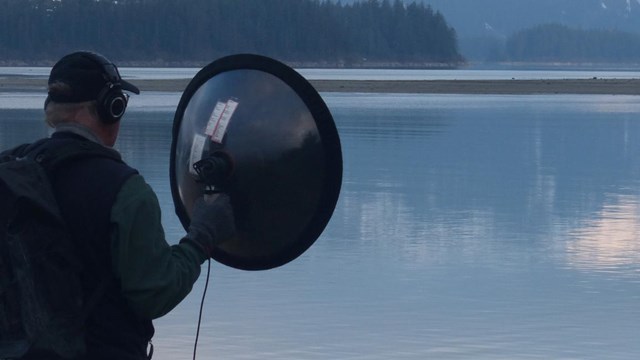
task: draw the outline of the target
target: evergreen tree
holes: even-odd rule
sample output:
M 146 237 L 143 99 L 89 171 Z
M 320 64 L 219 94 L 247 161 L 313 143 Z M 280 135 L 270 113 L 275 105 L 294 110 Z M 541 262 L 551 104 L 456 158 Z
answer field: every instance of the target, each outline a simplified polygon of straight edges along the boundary
M 164 63 L 206 62 L 227 54 L 249 52 L 275 57 L 284 61 L 304 63 L 358 64 L 373 63 L 441 63 L 456 64 L 464 60 L 458 52 L 456 34 L 440 13 L 435 13 L 421 2 L 406 5 L 400 0 L 365 0 L 347 4 L 336 1 L 316 0 L 31 0 L 0 0 L 0 60 L 49 61 L 73 50 L 82 49 L 102 52 L 119 61 L 140 61 Z

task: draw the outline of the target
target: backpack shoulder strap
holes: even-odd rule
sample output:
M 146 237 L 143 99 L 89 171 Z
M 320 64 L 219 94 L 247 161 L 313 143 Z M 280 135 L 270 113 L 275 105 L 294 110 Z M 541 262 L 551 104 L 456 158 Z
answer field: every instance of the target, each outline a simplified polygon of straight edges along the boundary
M 57 140 L 45 139 L 44 141 L 40 141 L 25 147 L 16 148 L 16 152 L 19 151 L 22 153 L 16 156 L 28 157 L 39 163 L 50 172 L 54 170 L 61 165 L 69 161 L 88 158 L 108 158 L 118 162 L 123 162 L 119 153 L 112 149 L 93 142 L 75 139 L 63 139 Z
M 10 149 L 0 152 L 0 162 L 4 162 L 18 158 L 24 157 L 30 148 L 38 143 L 42 143 L 42 140 L 36 143 L 32 144 L 28 143 L 20 145 Z

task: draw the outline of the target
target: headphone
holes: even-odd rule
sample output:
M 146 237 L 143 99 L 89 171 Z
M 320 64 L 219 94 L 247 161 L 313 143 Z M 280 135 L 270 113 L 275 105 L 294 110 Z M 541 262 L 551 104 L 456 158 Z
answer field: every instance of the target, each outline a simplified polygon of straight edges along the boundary
M 122 92 L 120 81 L 121 78 L 115 65 L 101 55 L 91 52 L 83 52 L 84 56 L 100 65 L 102 69 L 106 82 L 104 86 L 100 91 L 96 99 L 97 105 L 97 111 L 102 122 L 109 124 L 113 124 L 119 121 L 124 114 L 128 103 L 128 96 Z
M 83 51 L 80 55 L 100 65 L 105 82 L 105 84 L 96 97 L 97 109 L 100 121 L 107 124 L 113 124 L 119 121 L 124 114 L 128 103 L 128 96 L 122 90 L 120 82 L 121 78 L 115 65 L 101 55 L 91 52 Z M 50 96 L 47 96 L 44 103 L 44 109 L 46 110 L 47 106 L 51 100 Z

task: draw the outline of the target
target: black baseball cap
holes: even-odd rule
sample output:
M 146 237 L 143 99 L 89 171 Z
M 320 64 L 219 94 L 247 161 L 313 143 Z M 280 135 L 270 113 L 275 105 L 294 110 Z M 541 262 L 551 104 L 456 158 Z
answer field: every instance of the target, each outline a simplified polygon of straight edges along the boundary
M 119 90 L 123 90 L 139 94 L 140 92 L 138 88 L 132 84 L 122 79 L 115 64 L 114 64 L 103 56 L 97 53 L 85 51 L 79 51 L 67 55 L 61 58 L 52 68 L 48 81 L 49 85 L 58 82 L 64 83 L 70 87 L 70 91 L 51 91 L 50 87 L 48 94 L 50 99 L 56 102 L 68 103 L 72 103 L 96 100 L 103 89 L 113 87 Z

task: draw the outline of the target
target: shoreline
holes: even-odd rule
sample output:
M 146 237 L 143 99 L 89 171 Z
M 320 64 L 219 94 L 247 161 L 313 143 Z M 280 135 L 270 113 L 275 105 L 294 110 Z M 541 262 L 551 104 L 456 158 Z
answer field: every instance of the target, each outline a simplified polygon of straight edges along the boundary
M 310 81 L 319 92 L 325 91 L 330 92 L 403 93 L 442 94 L 483 94 L 516 95 L 557 94 L 585 94 L 618 95 L 640 95 L 640 79 L 569 79 L 535 80 L 517 80 L 414 80 L 382 81 L 368 80 L 358 81 L 326 80 Z
M 380 93 L 435 94 L 490 94 L 513 95 L 557 94 L 590 94 L 613 95 L 640 95 L 640 79 L 557 79 L 523 80 L 514 79 L 510 80 L 308 80 L 318 92 Z M 33 92 L 46 92 L 46 79 L 39 77 L 16 76 L 0 77 L 0 92 L 14 92 L 18 91 Z M 155 80 L 143 79 L 128 79 L 143 91 L 156 91 L 183 92 L 191 79 L 159 79 Z

